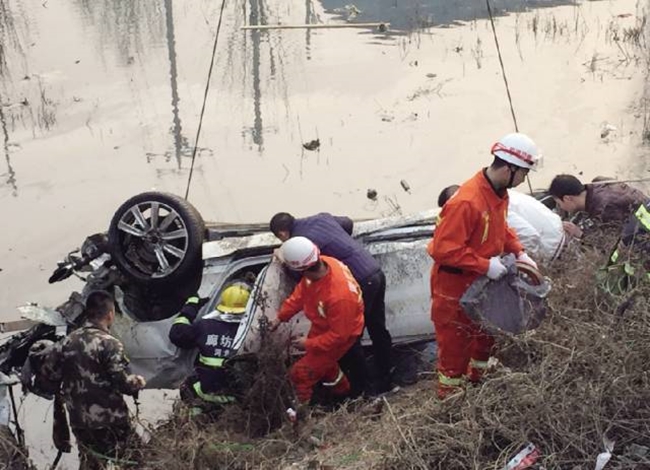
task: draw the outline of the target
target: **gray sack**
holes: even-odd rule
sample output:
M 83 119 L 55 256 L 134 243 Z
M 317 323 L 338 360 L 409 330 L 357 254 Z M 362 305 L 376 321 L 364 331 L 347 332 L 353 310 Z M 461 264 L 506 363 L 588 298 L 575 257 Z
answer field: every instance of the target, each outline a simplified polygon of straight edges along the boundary
M 546 314 L 546 297 L 552 288 L 548 278 L 539 286 L 532 286 L 524 281 L 518 276 L 515 264 L 516 260 L 514 255 L 508 255 L 502 258 L 503 263 L 508 269 L 507 275 L 496 281 L 491 280 L 486 276 L 482 276 L 472 283 L 460 300 L 460 304 L 470 318 L 484 327 L 490 333 L 504 332 L 518 334 L 538 327 Z

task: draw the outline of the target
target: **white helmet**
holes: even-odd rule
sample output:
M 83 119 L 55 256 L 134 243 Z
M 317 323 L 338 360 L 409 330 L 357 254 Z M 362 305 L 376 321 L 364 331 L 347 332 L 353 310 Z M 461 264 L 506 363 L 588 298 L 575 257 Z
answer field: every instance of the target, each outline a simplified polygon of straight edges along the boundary
M 305 237 L 297 236 L 289 239 L 283 243 L 280 249 L 280 258 L 290 269 L 298 271 L 303 271 L 309 268 L 318 262 L 320 253 L 319 249 L 312 241 Z
M 521 133 L 512 133 L 505 136 L 492 146 L 491 152 L 495 157 L 522 168 L 531 169 L 535 169 L 538 165 L 541 159 L 541 155 L 535 142 L 526 135 Z

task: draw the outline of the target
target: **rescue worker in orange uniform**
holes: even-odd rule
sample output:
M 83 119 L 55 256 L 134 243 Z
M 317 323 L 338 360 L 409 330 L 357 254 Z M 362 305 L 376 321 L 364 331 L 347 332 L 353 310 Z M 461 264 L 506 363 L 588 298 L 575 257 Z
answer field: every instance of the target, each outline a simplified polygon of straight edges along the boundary
M 321 255 L 315 244 L 305 237 L 293 237 L 283 243 L 278 253 L 279 257 L 290 269 L 301 272 L 302 278 L 292 293 L 283 303 L 277 317 L 271 324 L 271 330 L 276 330 L 280 323 L 288 321 L 299 312 L 303 311 L 312 324 L 307 337 L 293 338 L 292 343 L 298 349 L 305 350 L 306 354 L 291 367 L 290 376 L 297 398 L 301 405 L 310 403 L 314 386 L 320 382 L 336 396 L 346 396 L 350 391 L 350 382 L 339 366 L 338 361 L 355 343 L 363 332 L 364 324 L 364 307 L 360 287 L 347 267 L 337 259 Z
M 444 206 L 440 214 L 428 252 L 435 261 L 431 273 L 432 315 L 438 349 L 437 367 L 438 373 L 438 396 L 442 399 L 462 389 L 466 377 L 470 382 L 478 382 L 482 379 L 494 342 L 493 337 L 481 329 L 479 325 L 471 321 L 462 309 L 459 300 L 474 280 L 483 275 L 495 280 L 506 274 L 507 270 L 499 258 L 506 253 L 514 253 L 520 261 L 526 262 L 536 267 L 536 263 L 526 254 L 516 234 L 507 224 L 506 219 L 509 200 L 507 190 L 522 183 L 530 169 L 534 168 L 540 157 L 537 147 L 533 141 L 524 134 L 515 133 L 507 135 L 492 146 L 493 163 L 463 184 Z

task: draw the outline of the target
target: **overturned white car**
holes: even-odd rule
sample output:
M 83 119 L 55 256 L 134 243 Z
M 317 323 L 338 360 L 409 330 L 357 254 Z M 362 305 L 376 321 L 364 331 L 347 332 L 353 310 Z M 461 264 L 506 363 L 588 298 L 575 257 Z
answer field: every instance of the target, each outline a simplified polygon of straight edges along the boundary
M 80 321 L 85 297 L 93 290 L 102 289 L 114 294 L 120 313 L 111 331 L 124 343 L 134 372 L 145 376 L 148 388 L 174 388 L 192 371 L 195 353 L 176 349 L 168 339 L 169 329 L 186 298 L 196 292 L 210 299 L 199 314 L 204 315 L 214 309 L 224 288 L 233 281 L 244 278 L 255 279 L 253 291 L 235 339 L 237 355 L 255 354 L 264 322 L 273 319 L 280 304 L 290 292 L 294 283 L 279 263 L 272 262 L 273 251 L 280 243 L 263 225 L 228 226 L 205 224 L 197 210 L 182 198 L 170 194 L 151 192 L 138 195 L 125 202 L 114 214 L 107 234 L 96 234 L 87 238 L 80 249 L 68 255 L 50 278 L 50 282 L 59 282 L 74 274 L 87 281 L 81 293 L 73 293 L 68 301 L 55 309 L 27 306 L 21 309 L 23 316 L 40 323 L 27 331 L 18 334 L 0 347 L 0 371 L 7 375 L 20 369 L 25 362 L 30 345 L 38 339 L 52 339 Z M 433 339 L 433 327 L 430 317 L 429 275 L 431 262 L 425 248 L 433 233 L 435 213 L 431 211 L 410 216 L 355 222 L 354 234 L 379 261 L 387 277 L 386 320 L 395 345 Z M 307 331 L 307 320 L 300 316 L 294 321 L 293 328 Z

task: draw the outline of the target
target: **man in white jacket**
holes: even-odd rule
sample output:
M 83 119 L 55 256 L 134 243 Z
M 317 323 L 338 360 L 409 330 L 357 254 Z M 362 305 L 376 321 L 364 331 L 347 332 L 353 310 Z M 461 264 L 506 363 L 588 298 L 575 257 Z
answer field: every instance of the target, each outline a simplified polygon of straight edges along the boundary
M 508 190 L 509 200 L 507 224 L 516 231 L 519 239 L 532 258 L 551 261 L 557 257 L 566 243 L 567 235 L 562 221 L 559 216 L 533 197 L 514 190 Z M 455 193 L 460 186 L 453 185 L 443 189 L 438 198 L 438 206 L 442 207 Z

